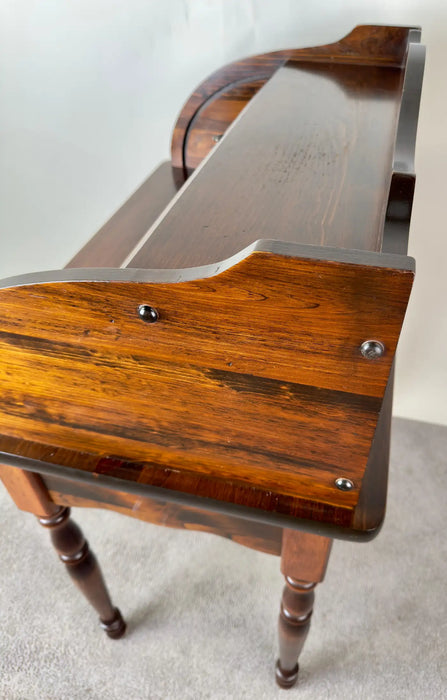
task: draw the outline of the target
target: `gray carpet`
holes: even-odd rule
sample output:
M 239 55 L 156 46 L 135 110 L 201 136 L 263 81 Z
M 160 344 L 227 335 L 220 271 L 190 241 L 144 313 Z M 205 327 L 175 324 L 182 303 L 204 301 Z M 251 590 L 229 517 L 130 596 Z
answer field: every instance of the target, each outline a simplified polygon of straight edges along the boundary
M 49 535 L 27 514 L 18 511 L 0 486 L 0 514 L 2 567 L 0 573 L 0 698 L 69 700 L 106 698 L 110 700 L 230 698 L 371 699 L 434 699 L 447 697 L 446 501 L 447 491 L 447 427 L 396 419 L 394 427 L 388 514 L 382 533 L 371 544 L 335 543 L 326 580 L 318 589 L 311 631 L 301 658 L 301 677 L 295 689 L 283 692 L 275 687 L 273 672 L 276 649 L 276 621 L 282 584 L 277 558 L 243 548 L 216 536 L 158 528 L 114 513 L 77 510 L 76 515 L 100 561 L 114 599 L 129 622 L 129 633 L 122 641 L 109 641 L 97 625 L 95 615 L 69 580 L 47 540 Z

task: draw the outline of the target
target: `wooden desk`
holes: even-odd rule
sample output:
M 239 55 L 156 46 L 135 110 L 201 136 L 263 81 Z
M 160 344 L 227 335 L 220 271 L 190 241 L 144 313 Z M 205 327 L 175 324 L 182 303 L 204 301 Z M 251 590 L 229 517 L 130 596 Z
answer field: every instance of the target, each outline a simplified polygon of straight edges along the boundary
M 333 537 L 369 540 L 380 528 L 385 510 L 394 356 L 412 284 L 415 263 L 405 255 L 414 184 L 413 153 L 424 55 L 416 28 L 360 27 L 335 45 L 258 56 L 224 68 L 202 84 L 184 107 L 174 130 L 172 165 L 163 164 L 64 270 L 4 280 L 0 288 L 0 341 L 2 353 L 0 426 L 1 478 L 19 507 L 35 513 L 50 531 L 59 554 L 96 609 L 109 636 L 120 637 L 126 628 L 118 610 L 112 606 L 98 569 L 78 528 L 69 520 L 68 506 L 101 506 L 160 524 L 211 531 L 281 557 L 286 583 L 280 618 L 280 654 L 276 680 L 289 688 L 297 679 L 297 658 L 308 630 L 315 584 L 323 578 Z

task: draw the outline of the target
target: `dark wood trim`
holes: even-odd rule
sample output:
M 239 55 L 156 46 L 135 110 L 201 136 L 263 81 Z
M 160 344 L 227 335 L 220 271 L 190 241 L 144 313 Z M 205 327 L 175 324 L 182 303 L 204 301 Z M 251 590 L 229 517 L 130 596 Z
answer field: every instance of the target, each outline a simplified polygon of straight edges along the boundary
M 125 634 L 126 625 L 118 608 L 113 606 L 98 563 L 79 527 L 70 519 L 70 508 L 61 507 L 49 517 L 38 517 L 39 523 L 49 531 L 52 543 L 67 571 L 72 580 L 99 615 L 101 626 L 111 639 L 119 639 Z
M 393 171 L 403 173 L 414 173 L 414 157 L 423 79 L 426 53 L 425 46 L 417 43 L 409 43 L 404 79 L 400 111 L 397 129 L 393 162 Z
M 395 150 L 393 160 L 393 171 L 390 186 L 384 226 L 382 245 L 382 252 L 403 254 L 407 253 L 409 231 L 416 177 L 414 173 L 414 160 L 417 128 L 425 63 L 425 47 L 416 43 L 409 43 L 408 53 L 403 84 L 403 89 L 401 105 L 396 136 Z
M 353 517 L 354 526 L 362 530 L 378 534 L 383 524 L 386 509 L 389 463 L 394 375 L 394 365 L 393 365 L 382 405 L 362 483 L 359 499 Z
M 335 523 L 316 522 L 303 518 L 299 519 L 276 512 L 267 513 L 259 509 L 246 507 L 217 500 L 176 491 L 125 480 L 103 474 L 101 478 L 101 483 L 106 489 L 138 495 L 146 495 L 155 501 L 172 502 L 203 510 L 216 512 L 277 526 L 350 541 L 371 541 L 377 533 L 370 531 L 364 531 L 341 527 Z M 98 476 L 87 471 L 70 467 L 69 471 L 63 466 L 3 452 L 0 452 L 0 461 L 6 465 L 33 472 L 42 476 L 45 482 L 45 476 L 55 477 L 62 482 L 80 482 L 94 487 L 98 482 Z M 66 488 L 70 492 L 70 485 Z
M 207 532 L 224 537 L 244 546 L 271 554 L 279 556 L 282 550 L 282 528 L 274 525 L 213 511 L 186 505 L 179 502 L 152 498 L 146 494 L 140 493 L 136 494 L 110 489 L 98 481 L 94 484 L 81 481 L 61 479 L 54 475 L 44 477 L 46 487 L 50 496 L 55 503 L 72 507 L 102 508 L 112 510 L 143 521 L 172 528 Z
M 420 32 L 417 28 L 369 26 L 359 26 L 339 41 L 323 46 L 310 48 L 285 50 L 253 57 L 229 64 L 215 72 L 199 85 L 181 110 L 173 135 L 172 144 L 172 163 L 177 176 L 182 183 L 188 175 L 185 164 L 185 152 L 189 129 L 193 120 L 203 105 L 219 92 L 227 91 L 229 87 L 250 81 L 264 84 L 278 68 L 288 60 L 336 61 L 359 64 L 366 63 L 370 65 L 387 65 L 391 67 L 402 67 L 409 38 L 414 41 Z M 383 50 L 384 45 L 388 48 L 382 53 L 376 50 L 376 46 Z M 373 35 L 376 41 L 369 41 Z
M 241 106 L 231 113 L 230 121 L 221 115 L 217 130 L 210 125 L 209 144 L 202 153 L 202 158 L 212 147 L 212 137 L 219 137 L 225 132 L 232 120 L 241 110 L 245 101 L 249 99 L 268 81 L 275 71 L 288 61 L 327 62 L 360 65 L 376 65 L 399 69 L 404 65 L 408 43 L 420 41 L 420 27 L 390 27 L 366 25 L 356 27 L 345 37 L 338 41 L 328 45 L 299 49 L 291 49 L 255 56 L 232 63 L 216 71 L 198 86 L 183 107 L 177 120 L 172 139 L 171 153 L 174 176 L 179 187 L 191 173 L 191 160 L 188 156 L 188 143 L 192 126 L 206 106 L 225 94 L 241 99 Z M 244 88 L 240 96 L 237 90 Z
M 174 196 L 177 190 L 172 174 L 171 164 L 167 162 L 161 164 L 129 198 L 107 222 L 69 262 L 66 268 L 112 268 L 119 267 L 125 258 L 155 221 Z
M 282 688 L 290 688 L 297 682 L 299 669 L 298 659 L 307 637 L 309 631 L 314 601 L 314 589 L 316 584 L 312 582 L 295 581 L 291 576 L 287 576 L 281 601 L 278 625 L 279 647 L 279 657 L 276 664 L 276 682 Z

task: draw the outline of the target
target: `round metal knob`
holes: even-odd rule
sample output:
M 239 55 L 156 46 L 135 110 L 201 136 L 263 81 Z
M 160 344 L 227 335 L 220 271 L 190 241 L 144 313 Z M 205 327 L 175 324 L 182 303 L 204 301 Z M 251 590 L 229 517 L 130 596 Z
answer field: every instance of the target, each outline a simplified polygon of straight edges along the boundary
M 344 491 L 350 491 L 354 488 L 354 484 L 350 479 L 342 477 L 335 479 L 335 484 L 338 489 Z
M 143 304 L 138 307 L 138 315 L 144 322 L 149 323 L 154 323 L 158 320 L 159 316 L 157 310 L 149 305 Z
M 371 360 L 379 358 L 384 354 L 385 350 L 385 346 L 380 341 L 374 340 L 368 340 L 363 342 L 360 348 L 361 353 L 365 359 Z

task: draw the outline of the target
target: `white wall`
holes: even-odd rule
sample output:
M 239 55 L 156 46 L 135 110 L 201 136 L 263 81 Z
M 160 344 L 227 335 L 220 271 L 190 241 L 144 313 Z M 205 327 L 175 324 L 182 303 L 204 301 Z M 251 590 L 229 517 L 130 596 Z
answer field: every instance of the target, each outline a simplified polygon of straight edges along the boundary
M 306 3 L 292 0 L 49 0 L 1 0 L 0 13 L 0 277 L 63 265 L 161 161 L 169 157 L 170 132 L 180 107 L 198 82 L 228 61 L 258 52 L 323 43 L 340 38 L 357 24 L 369 23 L 422 25 L 428 55 L 417 150 L 418 185 L 415 199 L 410 252 L 417 258 L 417 278 L 400 348 L 395 409 L 397 415 L 447 424 L 447 313 L 443 310 L 447 295 L 447 238 L 444 234 L 444 203 L 447 198 L 447 181 L 442 170 L 447 154 L 447 133 L 444 122 L 447 103 L 445 68 L 447 61 L 447 4 L 440 0 L 315 0 Z

